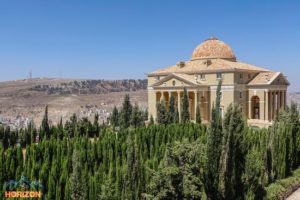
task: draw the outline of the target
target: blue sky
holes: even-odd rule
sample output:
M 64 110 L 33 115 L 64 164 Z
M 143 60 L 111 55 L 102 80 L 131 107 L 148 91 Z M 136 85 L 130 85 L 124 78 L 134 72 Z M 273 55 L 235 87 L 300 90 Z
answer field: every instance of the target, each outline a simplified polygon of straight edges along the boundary
M 231 1 L 192 1 L 175 0 L 127 1 L 94 1 L 82 0 L 58 1 L 2 0 L 0 4 L 0 81 L 26 78 L 31 70 L 34 77 L 55 77 L 78 78 L 107 79 L 140 78 L 146 78 L 145 73 L 173 64 L 180 60 L 188 60 L 194 48 L 204 40 L 213 35 L 224 41 L 232 47 L 238 60 L 282 72 L 287 75 L 291 83 L 290 90 L 300 92 L 300 1 L 255 0 Z

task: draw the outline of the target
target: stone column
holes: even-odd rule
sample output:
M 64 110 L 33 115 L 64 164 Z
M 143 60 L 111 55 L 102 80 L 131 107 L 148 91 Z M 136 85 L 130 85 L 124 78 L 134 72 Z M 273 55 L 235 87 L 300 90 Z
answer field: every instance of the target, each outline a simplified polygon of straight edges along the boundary
M 283 109 L 284 107 L 283 94 L 283 90 L 281 90 L 280 93 L 280 109 Z
M 252 119 L 252 109 L 251 98 L 249 94 L 249 96 L 248 99 L 249 97 L 248 102 L 248 109 L 249 119 Z
M 280 94 L 281 99 L 280 97 L 281 105 L 281 109 L 284 109 L 284 92 L 282 89 L 280 92 L 281 96 Z
M 177 91 L 178 99 L 178 103 L 177 101 L 178 105 L 177 106 L 179 115 L 179 119 L 181 122 L 181 102 L 180 91 Z
M 259 120 L 264 120 L 265 118 L 265 93 L 264 91 L 263 98 L 264 99 L 260 99 L 259 102 Z
M 277 115 L 278 99 L 277 101 L 277 92 L 275 89 L 274 94 L 274 100 L 275 98 L 274 103 L 274 119 L 276 114 Z
M 286 100 L 286 90 L 284 90 L 283 93 L 283 102 L 284 110 L 286 107 L 286 103 L 287 105 Z
M 264 120 L 269 120 L 269 114 L 268 116 L 269 110 L 269 106 L 268 108 L 269 104 L 269 97 L 268 96 L 269 94 L 268 89 L 265 93 L 265 116 Z
M 277 115 L 279 113 L 280 105 L 280 91 L 277 91 L 277 113 L 276 111 Z
M 271 113 L 270 115 L 271 109 L 270 104 L 271 100 L 270 91 L 268 91 L 268 103 L 267 101 L 268 105 L 268 121 L 272 120 L 271 119 Z
M 160 91 L 161 96 L 160 97 L 160 101 L 161 103 L 164 99 L 163 95 L 163 91 Z
M 160 92 L 155 92 L 155 109 L 156 111 L 158 100 L 158 93 Z
M 193 100 L 191 96 L 190 98 L 190 90 L 187 90 L 188 100 L 188 104 L 189 108 L 188 106 L 189 116 L 189 120 L 192 120 L 193 118 L 193 113 L 192 113 L 194 109 L 192 106 Z
M 274 120 L 273 119 L 273 103 L 274 105 L 273 98 L 273 91 L 270 91 L 270 121 Z
M 279 108 L 281 109 L 283 105 L 282 97 L 283 95 L 282 94 L 282 90 L 279 91 L 280 105 L 279 103 L 280 107 Z
M 211 117 L 210 112 L 211 112 L 210 107 L 210 94 L 208 90 L 206 93 L 206 96 L 204 96 L 204 101 L 205 115 L 205 119 L 208 121 L 210 121 Z
M 169 92 L 168 90 L 168 97 L 169 95 L 168 100 L 168 108 L 170 105 L 170 100 L 172 95 L 170 90 Z
M 195 101 L 194 106 L 195 106 L 194 113 L 195 117 L 194 118 L 196 122 L 196 114 L 198 102 L 198 94 L 197 90 L 195 91 L 194 92 L 194 103 Z
M 274 120 L 276 112 L 276 104 L 277 106 L 276 101 L 276 91 L 273 91 L 273 108 L 272 112 L 273 116 L 272 114 L 272 120 Z
M 278 107 L 278 112 L 280 110 L 282 102 L 281 104 L 281 90 L 278 90 L 278 102 L 279 100 Z

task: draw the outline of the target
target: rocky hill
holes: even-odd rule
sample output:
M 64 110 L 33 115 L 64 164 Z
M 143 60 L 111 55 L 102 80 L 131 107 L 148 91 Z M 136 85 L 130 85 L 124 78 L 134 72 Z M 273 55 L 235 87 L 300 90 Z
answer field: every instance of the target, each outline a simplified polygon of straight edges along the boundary
M 49 107 L 49 118 L 53 123 L 57 123 L 62 118 L 65 122 L 74 112 L 80 117 L 86 117 L 93 118 L 97 112 L 100 116 L 100 121 L 105 120 L 109 115 L 114 105 L 120 107 L 125 94 L 129 93 L 133 103 L 137 102 L 142 108 L 146 109 L 147 103 L 147 95 L 146 91 L 147 85 L 147 80 L 116 80 L 112 81 L 108 80 L 83 80 L 61 79 L 39 78 L 38 79 L 10 81 L 0 83 L 0 123 L 9 125 L 13 127 L 24 127 L 28 122 L 33 121 L 38 126 L 40 125 L 46 105 Z
M 33 91 L 44 92 L 48 94 L 100 94 L 114 92 L 127 92 L 141 90 L 145 90 L 147 87 L 147 80 L 137 80 L 129 79 L 127 80 L 85 80 L 77 81 L 77 80 L 55 84 L 42 84 L 36 85 L 29 89 Z
M 291 92 L 287 94 L 288 103 L 290 103 L 292 101 L 298 103 L 300 106 L 300 92 Z

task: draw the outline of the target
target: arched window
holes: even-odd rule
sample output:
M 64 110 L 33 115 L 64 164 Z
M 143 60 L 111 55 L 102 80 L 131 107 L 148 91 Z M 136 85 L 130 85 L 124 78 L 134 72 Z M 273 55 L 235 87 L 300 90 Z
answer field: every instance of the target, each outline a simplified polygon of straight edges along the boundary
M 253 96 L 251 99 L 252 117 L 251 115 L 252 119 L 260 119 L 260 100 L 258 96 Z
M 176 85 L 176 81 L 174 80 L 173 79 L 172 85 L 175 86 Z

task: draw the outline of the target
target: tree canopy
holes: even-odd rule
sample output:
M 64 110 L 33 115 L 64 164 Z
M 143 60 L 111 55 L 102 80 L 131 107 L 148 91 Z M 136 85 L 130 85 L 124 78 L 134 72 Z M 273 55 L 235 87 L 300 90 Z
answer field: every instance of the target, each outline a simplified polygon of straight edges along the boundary
M 0 181 L 2 186 L 1 195 L 10 188 L 5 186 L 5 182 L 12 180 L 19 180 L 23 175 L 32 181 L 39 181 L 43 187 L 37 189 L 43 192 L 42 199 L 60 199 L 64 200 L 81 199 L 209 199 L 263 199 L 265 194 L 264 188 L 277 180 L 291 175 L 294 170 L 300 166 L 300 133 L 299 112 L 297 105 L 293 104 L 285 110 L 280 111 L 273 125 L 266 129 L 255 129 L 247 126 L 237 105 L 230 105 L 222 120 L 219 101 L 221 85 L 218 85 L 216 102 L 212 111 L 212 120 L 210 126 L 200 123 L 176 123 L 174 119 L 172 123 L 155 124 L 153 118 L 151 125 L 144 126 L 145 115 L 146 111 L 141 110 L 136 104 L 132 107 L 128 97 L 117 117 L 121 120 L 126 109 L 131 108 L 127 129 L 122 125 L 117 125 L 123 128 L 116 130 L 113 124 L 104 123 L 99 125 L 97 115 L 93 121 L 73 115 L 64 123 L 49 126 L 49 135 L 37 140 L 37 136 L 48 129 L 46 115 L 40 129 L 31 123 L 25 129 L 15 130 L 8 127 L 0 126 Z M 170 119 L 168 115 L 164 115 L 163 120 Z M 174 108 L 169 105 L 169 110 Z

